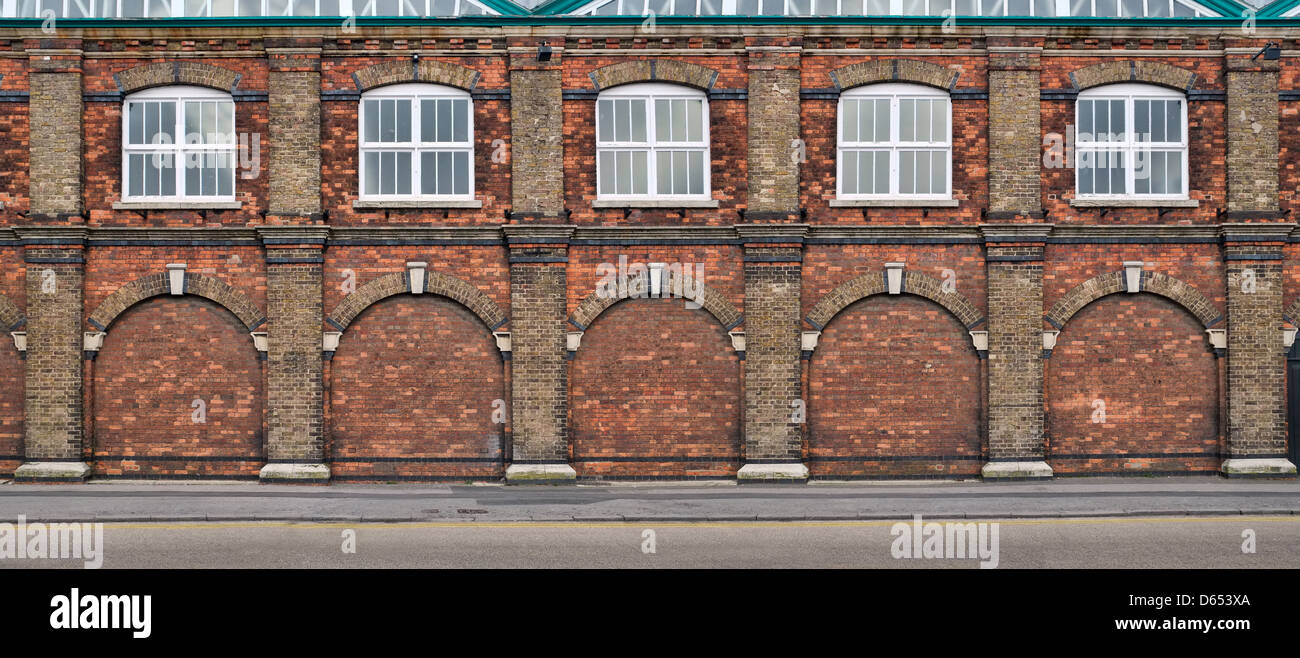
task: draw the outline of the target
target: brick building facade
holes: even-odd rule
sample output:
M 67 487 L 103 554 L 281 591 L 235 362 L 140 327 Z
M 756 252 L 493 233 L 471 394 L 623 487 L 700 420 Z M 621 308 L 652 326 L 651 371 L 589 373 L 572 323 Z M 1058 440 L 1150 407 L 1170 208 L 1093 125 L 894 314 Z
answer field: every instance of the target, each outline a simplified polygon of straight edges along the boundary
M 615 15 L 561 0 L 534 9 L 465 0 L 461 18 L 108 18 L 0 18 L 0 314 L 13 339 L 0 347 L 0 476 L 39 482 L 105 477 L 238 478 L 305 482 L 501 479 L 518 482 L 614 478 L 1027 478 L 1096 474 L 1294 475 L 1286 375 L 1300 309 L 1300 41 L 1290 0 L 1256 11 L 1228 1 L 1171 5 L 1188 17 L 662 17 Z M 136 137 L 173 121 L 230 137 L 199 141 L 211 167 L 161 159 L 159 142 Z M 1103 121 L 1126 121 L 1128 165 L 1079 165 L 1086 152 L 1121 152 L 1119 142 L 1085 145 Z

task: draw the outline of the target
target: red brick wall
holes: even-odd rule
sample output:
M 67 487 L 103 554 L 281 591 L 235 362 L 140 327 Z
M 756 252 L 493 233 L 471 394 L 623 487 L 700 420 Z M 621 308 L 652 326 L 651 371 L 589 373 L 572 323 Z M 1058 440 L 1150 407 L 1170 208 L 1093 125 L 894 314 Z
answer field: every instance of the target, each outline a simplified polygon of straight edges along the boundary
M 1219 451 L 1218 365 L 1197 319 L 1172 301 L 1149 293 L 1104 296 L 1078 312 L 1065 326 L 1047 364 L 1045 384 L 1049 463 L 1058 474 L 1149 471 L 1164 472 L 1215 471 L 1219 462 L 1215 456 L 1191 457 L 1187 453 L 1213 455 Z M 1105 417 L 1095 416 L 1095 399 L 1104 401 Z M 1102 457 L 1119 453 L 1143 454 L 1140 458 Z M 1097 455 L 1089 460 L 1073 457 Z
M 256 476 L 262 464 L 263 391 L 261 365 L 246 329 L 233 314 L 211 301 L 193 296 L 152 298 L 127 310 L 113 323 L 93 367 L 94 474 L 139 477 L 178 476 Z M 202 399 L 206 406 L 206 423 L 193 423 L 193 400 Z M 134 456 L 177 457 L 169 460 L 130 459 Z
M 610 306 L 588 329 L 571 367 L 571 430 L 574 467 L 580 477 L 717 477 L 734 475 L 739 465 L 741 403 L 740 390 L 740 363 L 722 326 L 704 309 L 687 309 L 682 299 L 632 299 Z M 639 461 L 597 461 L 602 457 L 635 458 Z M 683 458 L 709 458 L 713 461 L 679 460 Z
M 811 475 L 817 477 L 908 476 L 940 476 L 977 475 L 981 466 L 980 407 L 980 364 L 968 333 L 948 311 L 921 297 L 876 295 L 851 304 L 832 320 L 822 334 L 809 366 L 808 437 Z M 850 460 L 830 460 L 826 457 L 857 458 Z
M 0 382 L 5 382 L 0 388 L 0 476 L 9 475 L 21 464 L 23 452 L 24 388 L 24 364 L 8 336 L 0 336 L 6 344 L 0 344 Z
M 502 476 L 502 439 L 504 425 L 493 422 L 494 400 L 506 399 L 502 362 L 491 333 L 473 313 L 451 300 L 433 295 L 405 295 L 387 299 L 368 308 L 349 325 L 329 366 L 331 371 L 330 418 L 334 478 L 348 479 L 486 478 Z

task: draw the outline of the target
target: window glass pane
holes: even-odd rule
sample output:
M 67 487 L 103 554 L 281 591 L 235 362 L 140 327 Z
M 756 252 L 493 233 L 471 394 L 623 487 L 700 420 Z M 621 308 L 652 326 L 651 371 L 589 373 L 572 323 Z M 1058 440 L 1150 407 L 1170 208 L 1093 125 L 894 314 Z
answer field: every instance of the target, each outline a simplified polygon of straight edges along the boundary
M 669 13 L 670 9 L 670 0 L 649 0 L 648 5 L 649 10 L 653 12 L 657 15 L 665 15 Z
M 1149 194 L 1153 192 L 1152 187 L 1155 177 L 1152 170 L 1154 162 L 1153 153 L 1149 151 L 1136 151 L 1134 161 L 1135 166 L 1134 173 L 1134 194 Z
M 294 0 L 292 14 L 295 16 L 311 16 L 315 15 L 315 0 Z
M 930 194 L 930 157 L 928 152 L 921 151 L 915 153 L 916 165 L 916 177 L 915 181 L 916 187 L 915 192 L 918 194 Z
M 889 163 L 890 153 L 886 151 L 878 151 L 873 154 L 875 155 L 873 167 L 875 178 L 875 183 L 874 188 L 878 193 L 883 194 L 889 193 Z
M 1109 114 L 1107 110 L 1108 106 L 1108 101 L 1099 101 L 1093 103 L 1094 109 L 1094 141 L 1108 141 L 1110 131 Z
M 286 15 L 289 4 L 288 0 L 268 0 L 267 5 L 268 11 L 268 15 L 273 16 L 281 16 Z
M 788 0 L 788 12 L 787 10 L 788 15 L 799 16 L 806 16 L 810 15 L 811 9 L 811 4 L 810 0 Z
M 1194 17 L 1196 12 L 1189 6 L 1174 1 L 1173 6 L 1173 17 L 1188 18 Z
M 1170 17 L 1170 7 L 1167 0 L 1147 0 L 1147 8 L 1150 16 L 1157 17 Z
M 219 143 L 232 144 L 235 142 L 234 119 L 234 106 L 232 102 L 217 102 L 217 137 Z
M 758 12 L 759 0 L 737 0 L 737 8 L 736 10 L 739 15 L 756 15 Z
M 438 17 L 449 17 L 455 15 L 455 4 L 456 0 L 430 0 L 429 4 L 428 15 Z
M 381 111 L 377 100 L 366 100 L 363 108 L 364 118 L 364 141 L 371 142 L 379 141 L 379 127 Z
M 142 155 L 129 155 L 128 160 L 127 195 L 135 197 L 142 196 L 144 188 L 144 161 L 146 156 Z
M 647 120 L 646 99 L 633 99 L 630 104 L 631 126 L 631 139 L 635 142 L 645 142 L 648 140 L 647 133 Z
M 858 123 L 859 109 L 860 102 L 856 100 L 846 100 L 843 105 L 843 116 L 841 117 L 842 127 L 842 139 L 846 142 L 857 142 L 859 139 Z
M 615 154 L 611 151 L 603 151 L 599 154 L 600 170 L 600 186 L 599 193 L 603 195 L 614 194 L 614 187 L 613 183 L 615 175 Z
M 437 100 L 433 99 L 423 99 L 420 103 L 420 142 L 432 142 L 436 141 L 437 131 Z
M 1034 15 L 1051 17 L 1056 15 L 1056 5 L 1055 0 L 1034 0 Z
M 1152 106 L 1151 101 L 1139 100 L 1134 100 L 1134 139 L 1137 141 L 1150 141 L 1152 136 L 1151 115 Z
M 901 151 L 899 154 L 900 167 L 899 176 L 899 192 L 902 194 L 913 194 L 915 190 L 915 152 L 909 151 Z
M 673 159 L 673 194 L 685 194 L 688 188 L 688 182 L 689 168 L 687 163 L 686 152 L 682 151 L 677 151 L 672 153 Z
M 199 143 L 207 144 L 210 143 L 219 143 L 218 139 L 215 135 L 216 131 L 217 117 L 217 102 L 201 102 L 202 114 L 202 129 L 199 135 Z
M 704 182 L 705 178 L 704 159 L 704 153 L 701 151 L 693 151 L 688 154 L 688 159 L 690 168 L 689 185 L 688 193 L 694 195 L 699 195 L 704 194 Z
M 932 194 L 947 194 L 947 159 L 948 153 L 944 151 L 935 151 L 931 153 L 931 184 L 930 189 Z
M 453 163 L 452 152 L 445 151 L 436 153 L 437 170 L 436 181 L 437 194 L 442 195 L 452 194 L 454 173 L 455 169 Z
M 261 0 L 239 0 L 238 5 L 238 11 L 240 16 L 258 16 L 262 15 L 261 4 Z
M 670 101 L 661 99 L 655 100 L 655 141 L 657 142 L 670 140 L 671 135 L 671 116 Z
M 1165 101 L 1167 131 L 1166 135 L 1166 139 L 1171 142 L 1181 142 L 1183 138 L 1182 121 L 1183 123 L 1182 110 L 1182 101 L 1178 100 Z
M 999 16 L 1004 15 L 1004 9 L 1003 0 L 982 0 L 982 16 Z
M 367 195 L 379 194 L 379 184 L 378 184 L 380 172 L 379 161 L 379 154 L 375 152 L 368 152 L 363 155 L 363 193 Z
M 1152 128 L 1151 137 L 1151 141 L 1158 142 L 1165 142 L 1166 140 L 1164 101 L 1154 100 L 1149 102 Z M 1142 101 L 1135 101 L 1136 104 Z
M 395 141 L 396 135 L 396 105 L 394 100 L 388 99 L 380 100 L 380 141 L 385 142 L 391 142 Z
M 1089 151 L 1080 151 L 1078 155 L 1077 169 L 1078 173 L 1078 193 L 1082 195 L 1089 195 L 1094 193 L 1094 173 L 1093 164 L 1095 160 L 1094 153 Z
M 784 15 L 784 0 L 761 0 L 762 7 L 761 12 L 764 15 Z
M 1091 16 L 1091 0 L 1070 0 L 1070 11 L 1072 16 Z
M 671 194 L 672 186 L 672 159 L 669 152 L 660 152 L 656 154 L 656 190 L 658 194 Z
M 687 123 L 686 110 L 687 101 L 678 99 L 672 101 L 672 142 L 684 142 L 687 138 L 686 121 Z
M 203 130 L 202 119 L 202 103 L 194 102 L 185 103 L 184 110 L 184 125 L 185 143 L 202 143 L 202 134 Z
M 470 168 L 469 163 L 469 153 L 462 151 L 453 154 L 454 183 L 452 193 L 456 195 L 469 195 Z
M 940 16 L 944 15 L 944 12 L 950 10 L 952 6 L 951 0 L 928 0 L 928 15 L 936 16 Z
M 949 140 L 949 133 L 947 124 L 948 116 L 948 105 L 947 101 L 937 100 L 932 102 L 932 115 L 931 138 L 933 142 L 947 143 Z
M 197 17 L 208 16 L 208 0 L 186 0 L 184 7 L 185 16 L 190 17 Z
M 617 175 L 616 190 L 617 194 L 629 194 L 631 189 L 631 153 L 627 151 L 617 152 L 617 162 L 616 171 Z
M 437 111 L 437 129 L 436 138 L 438 142 L 448 142 L 452 141 L 452 122 L 453 118 L 452 99 L 439 99 L 436 101 Z
M 697 143 L 703 141 L 703 129 L 702 108 L 703 102 L 698 100 L 690 100 L 686 102 L 687 110 L 688 141 Z
M 396 169 L 395 173 L 396 193 L 400 195 L 411 195 L 411 191 L 413 175 L 411 152 L 398 152 L 396 155 Z
M 927 142 L 931 141 L 931 134 L 930 132 L 932 124 L 931 113 L 932 101 L 926 100 L 918 100 L 916 103 L 917 112 L 916 125 L 916 141 L 921 142 Z
M 1096 0 L 1096 16 L 1113 17 L 1118 16 L 1118 9 L 1117 0 Z
M 452 101 L 453 111 L 453 141 L 460 143 L 464 143 L 469 141 L 469 101 L 462 99 Z
M 1093 101 L 1089 100 L 1079 100 L 1077 113 L 1078 121 L 1078 125 L 1076 139 L 1082 142 L 1089 142 L 1094 141 L 1093 130 Z
M 380 186 L 381 194 L 385 194 L 390 195 L 395 193 L 396 189 L 395 172 L 396 154 L 393 152 L 382 152 L 380 159 Z
M 915 116 L 916 112 L 915 108 L 916 100 L 904 99 L 899 102 L 900 114 L 900 141 L 905 142 L 911 142 L 915 141 Z
M 962 16 L 973 16 L 978 15 L 978 0 L 956 0 L 955 7 L 956 14 Z
M 1126 185 L 1124 181 L 1125 172 L 1124 167 L 1125 158 L 1123 152 L 1115 152 L 1111 154 L 1110 173 L 1111 176 L 1110 187 L 1112 194 L 1126 194 Z
M 889 15 L 889 0 L 866 0 L 865 6 L 866 8 L 866 15 Z
M 319 5 L 320 9 L 318 13 L 322 16 L 341 16 L 339 8 L 339 0 L 320 0 Z
M 875 156 L 873 152 L 867 151 L 858 153 L 858 174 L 855 183 L 862 194 L 887 194 L 889 189 L 880 187 L 876 185 Z
M 614 131 L 614 109 L 612 100 L 600 100 L 597 109 L 598 114 L 599 134 L 599 141 L 606 142 L 613 141 Z
M 841 189 L 844 194 L 851 195 L 859 193 L 858 174 L 858 168 L 859 156 L 858 152 L 850 151 L 846 151 L 841 154 L 841 169 L 840 173 Z
M 1109 129 L 1112 136 L 1112 141 L 1121 141 L 1125 139 L 1128 129 L 1124 114 L 1124 106 L 1125 104 L 1123 100 L 1112 100 L 1110 103 L 1110 110 Z
M 423 195 L 437 195 L 439 192 L 436 184 L 437 176 L 437 153 L 432 151 L 425 151 L 420 153 L 420 193 Z
M 723 10 L 723 5 L 722 0 L 700 0 L 700 15 L 721 15 Z
M 145 136 L 145 112 L 144 105 L 140 103 L 130 103 L 128 106 L 128 144 L 142 144 L 146 143 Z
M 891 140 L 890 131 L 890 101 L 886 99 L 879 99 L 874 102 L 875 123 L 875 127 L 874 131 L 875 141 L 884 142 Z
M 648 194 L 649 169 L 648 166 L 648 152 L 644 151 L 637 151 L 632 153 L 632 182 L 633 184 L 632 193 L 638 195 L 644 195 Z
M 836 0 L 817 0 L 814 4 L 814 14 L 821 16 L 832 16 L 837 14 L 838 10 Z
M 1182 171 L 1183 165 L 1182 153 L 1177 151 L 1171 151 L 1166 154 L 1166 159 L 1168 183 L 1168 194 L 1185 194 Z
M 398 142 L 408 142 L 412 141 L 412 106 L 410 100 L 402 99 L 395 102 L 394 108 L 396 129 L 395 140 Z
M 1128 17 L 1139 17 L 1143 15 L 1142 0 L 1121 0 L 1121 5 L 1123 12 L 1123 16 Z
M 630 141 L 630 102 L 625 99 L 619 99 L 615 101 L 615 140 L 619 142 L 625 142 Z
M 902 0 L 902 11 L 903 15 L 925 15 L 926 7 L 925 0 Z M 887 10 L 885 14 L 889 13 Z
M 1007 7 L 1007 14 L 1014 16 L 1031 16 L 1031 0 L 1008 0 Z

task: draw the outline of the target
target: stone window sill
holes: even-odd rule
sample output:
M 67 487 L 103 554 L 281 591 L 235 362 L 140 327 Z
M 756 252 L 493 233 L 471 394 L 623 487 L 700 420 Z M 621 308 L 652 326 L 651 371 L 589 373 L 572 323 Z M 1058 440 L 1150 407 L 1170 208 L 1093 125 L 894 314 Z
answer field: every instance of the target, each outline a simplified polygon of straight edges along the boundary
M 648 200 L 620 199 L 618 200 L 596 200 L 592 202 L 592 207 L 597 209 L 606 208 L 718 208 L 720 203 L 714 199 L 668 200 Z
M 453 199 L 451 200 L 355 200 L 352 205 L 353 209 L 364 210 L 403 209 L 418 209 L 481 208 L 483 204 L 481 200 L 475 199 Z
M 958 207 L 961 201 L 953 199 L 832 199 L 828 202 L 830 207 L 880 207 L 907 208 L 911 207 L 924 208 L 945 208 Z
M 1073 199 L 1068 204 L 1073 207 L 1084 208 L 1199 208 L 1199 201 L 1190 199 Z
M 243 201 L 119 201 L 113 203 L 112 208 L 116 210 L 236 210 L 242 207 Z

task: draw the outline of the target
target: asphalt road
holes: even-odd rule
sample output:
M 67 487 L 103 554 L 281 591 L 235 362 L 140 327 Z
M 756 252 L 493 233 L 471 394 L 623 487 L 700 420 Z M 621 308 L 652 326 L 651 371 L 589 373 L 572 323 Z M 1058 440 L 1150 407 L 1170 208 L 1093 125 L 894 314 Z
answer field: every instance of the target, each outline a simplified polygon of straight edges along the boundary
M 892 553 L 897 540 L 893 521 L 641 523 L 489 523 L 461 521 L 396 524 L 263 522 L 105 524 L 103 568 L 471 568 L 650 568 L 673 567 L 730 568 L 979 568 L 979 558 L 895 558 Z M 1300 517 L 1168 517 L 1013 519 L 997 520 L 997 568 L 1073 567 L 1166 568 L 1300 568 Z M 70 559 L 0 559 L 0 568 L 82 568 L 82 562 Z M 1245 532 L 1254 536 L 1254 553 L 1242 552 Z M 985 555 L 992 557 L 992 526 L 986 526 Z M 355 553 L 343 551 L 349 534 L 355 537 Z

